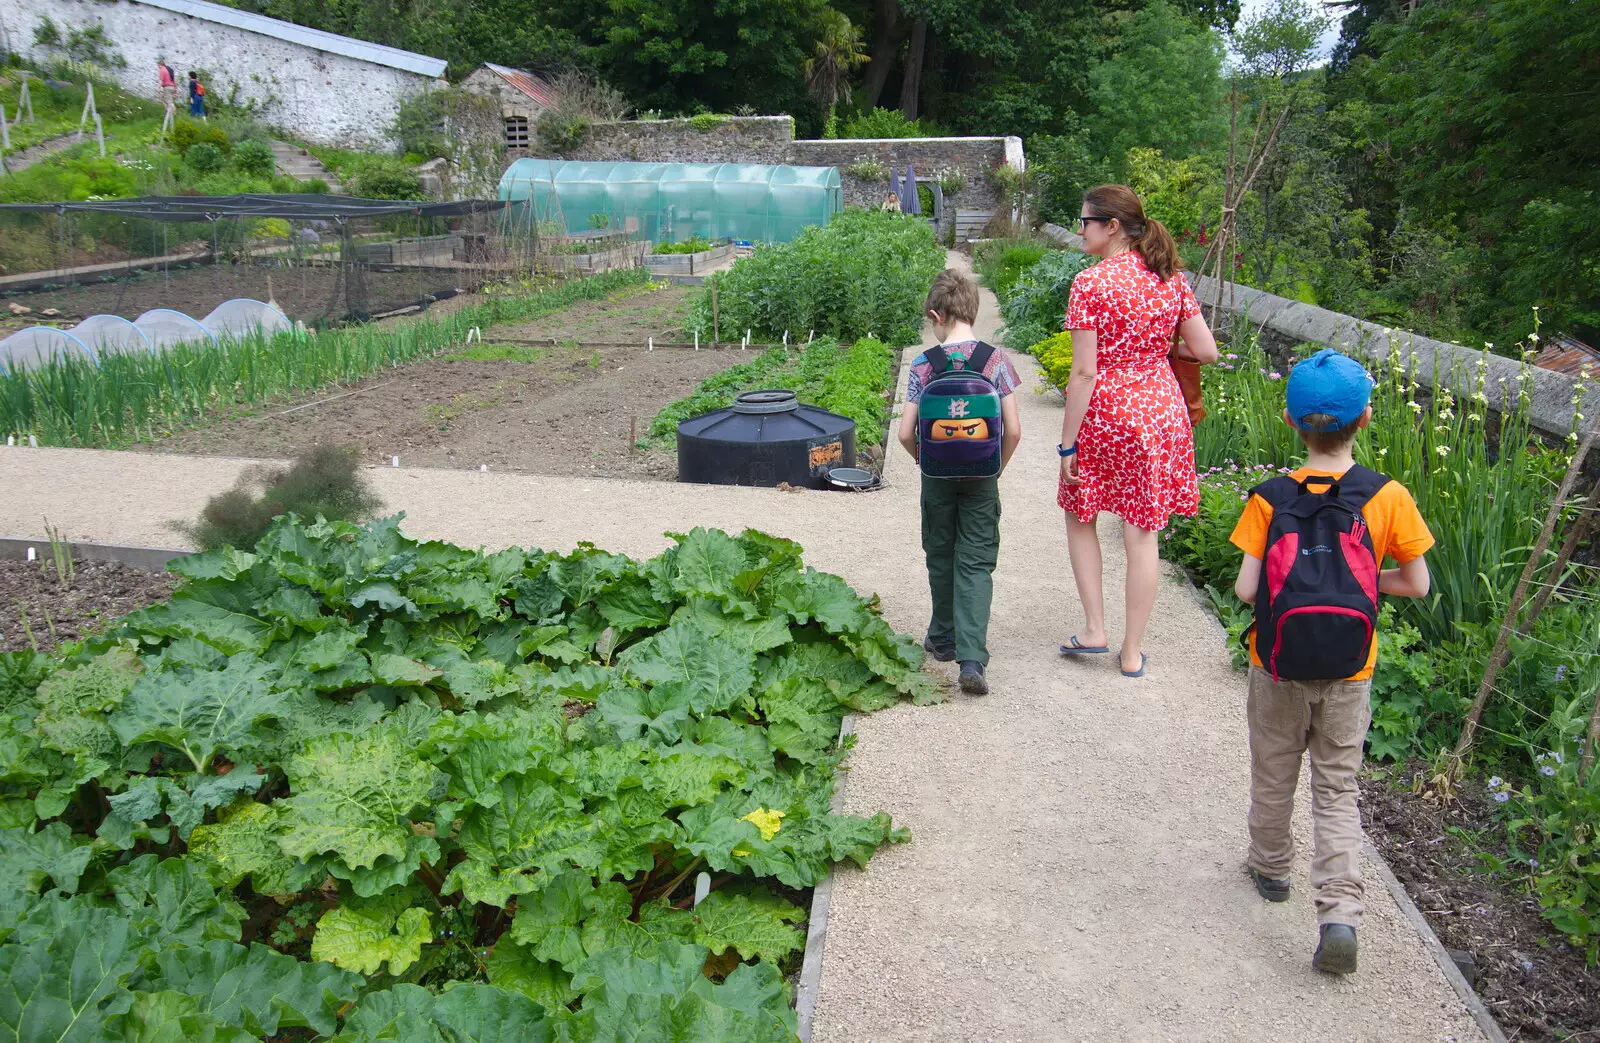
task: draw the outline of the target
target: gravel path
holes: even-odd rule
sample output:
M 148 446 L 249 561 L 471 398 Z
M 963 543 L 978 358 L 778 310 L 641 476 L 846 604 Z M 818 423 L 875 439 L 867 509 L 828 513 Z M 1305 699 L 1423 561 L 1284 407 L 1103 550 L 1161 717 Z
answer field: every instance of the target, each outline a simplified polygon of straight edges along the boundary
M 1053 649 L 1076 620 L 1062 524 L 1053 493 L 1059 404 L 1031 392 L 1036 370 L 1021 358 L 1024 446 L 1004 480 L 1006 511 L 991 637 L 993 695 L 926 708 L 900 707 L 862 719 L 845 794 L 851 811 L 887 810 L 915 832 L 915 842 L 882 852 L 866 872 L 842 868 L 834 889 L 814 1038 L 821 1043 L 1104 1040 L 1389 1041 L 1483 1039 L 1416 934 L 1371 872 L 1361 972 L 1343 982 L 1318 976 L 1308 965 L 1316 931 L 1301 857 L 1294 902 L 1267 906 L 1243 873 L 1247 771 L 1242 678 L 1229 670 L 1221 629 L 1191 589 L 1175 577 L 1164 587 L 1150 628 L 1148 678 L 1128 681 L 1116 675 L 1112 656 L 1062 663 Z M 515 542 L 563 550 L 584 539 L 629 554 L 654 554 L 669 529 L 754 526 L 804 543 L 808 562 L 880 594 L 890 623 L 919 634 L 929 611 L 918 537 L 917 478 L 902 453 L 889 463 L 887 491 L 868 494 L 774 491 L 421 469 L 372 470 L 375 488 L 415 535 L 493 547 Z M 195 516 L 206 497 L 229 485 L 247 460 L 0 447 L 0 535 L 38 535 L 46 517 L 73 539 L 181 547 L 167 521 Z M 1107 590 L 1120 590 L 1120 551 L 1107 524 Z M 994 298 L 984 293 L 985 330 L 993 331 Z M 1309 844 L 1304 806 L 1297 823 Z

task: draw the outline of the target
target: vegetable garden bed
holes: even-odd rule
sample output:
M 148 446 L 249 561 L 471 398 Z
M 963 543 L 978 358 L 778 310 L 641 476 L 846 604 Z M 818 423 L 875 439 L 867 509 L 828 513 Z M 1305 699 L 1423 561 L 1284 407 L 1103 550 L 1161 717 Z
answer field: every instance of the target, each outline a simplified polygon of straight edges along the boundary
M 584 546 L 569 556 L 510 550 L 491 555 L 403 538 L 394 518 L 362 528 L 281 520 L 251 555 L 227 550 L 180 560 L 185 587 L 59 663 L 26 653 L 0 659 L 10 760 L 0 783 L 0 967 L 28 987 L 0 1021 L 82 1039 L 211 1038 L 391 1039 L 398 1023 L 431 1038 L 605 1041 L 658 1021 L 707 1043 L 794 1039 L 783 971 L 797 964 L 804 913 L 788 900 L 842 857 L 864 862 L 881 842 L 905 838 L 887 819 L 830 815 L 841 716 L 933 694 L 916 641 L 893 632 L 841 579 L 801 569 L 798 545 L 766 536 L 694 530 L 659 557 L 641 563 Z M 696 904 L 696 875 L 705 871 L 711 894 Z

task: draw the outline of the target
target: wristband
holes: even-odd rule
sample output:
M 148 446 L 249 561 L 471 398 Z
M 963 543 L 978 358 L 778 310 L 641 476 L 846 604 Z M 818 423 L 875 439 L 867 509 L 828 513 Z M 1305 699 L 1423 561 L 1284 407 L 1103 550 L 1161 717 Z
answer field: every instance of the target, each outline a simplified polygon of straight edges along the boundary
M 1078 443 L 1076 441 L 1070 448 L 1061 446 L 1058 442 L 1058 455 L 1063 458 L 1074 455 L 1078 452 Z

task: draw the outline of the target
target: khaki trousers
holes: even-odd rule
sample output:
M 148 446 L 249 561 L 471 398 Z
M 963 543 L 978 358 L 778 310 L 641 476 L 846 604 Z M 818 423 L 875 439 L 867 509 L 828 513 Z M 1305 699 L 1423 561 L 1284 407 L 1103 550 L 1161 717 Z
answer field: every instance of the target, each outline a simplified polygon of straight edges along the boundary
M 1360 873 L 1362 830 L 1358 807 L 1357 773 L 1362 765 L 1364 739 L 1370 722 L 1370 681 L 1275 681 L 1265 670 L 1251 666 L 1247 709 L 1251 758 L 1251 799 L 1248 821 L 1251 839 L 1247 864 L 1267 877 L 1282 879 L 1290 876 L 1295 850 L 1290 821 L 1303 754 L 1310 752 L 1314 848 L 1309 877 L 1319 921 L 1360 927 L 1363 914 L 1363 884 Z

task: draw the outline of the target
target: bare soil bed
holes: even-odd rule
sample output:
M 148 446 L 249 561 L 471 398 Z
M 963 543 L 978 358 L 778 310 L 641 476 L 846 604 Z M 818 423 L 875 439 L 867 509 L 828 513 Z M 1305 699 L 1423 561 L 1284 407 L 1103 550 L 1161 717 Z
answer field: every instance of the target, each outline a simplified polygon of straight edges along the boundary
M 112 562 L 79 562 L 70 586 L 63 587 L 58 581 L 52 563 L 0 560 L 0 653 L 36 647 L 42 652 L 98 631 L 131 612 L 166 599 L 178 585 L 178 577 L 165 573 L 155 573 Z
M 1412 787 L 1425 766 L 1414 764 L 1361 778 L 1361 803 L 1366 830 L 1446 948 L 1470 953 L 1475 963 L 1474 988 L 1512 1041 L 1565 1041 L 1594 1038 L 1600 1022 L 1600 971 L 1587 967 L 1582 953 L 1572 948 L 1541 916 L 1537 900 L 1526 891 L 1483 872 L 1482 855 L 1505 857 L 1504 831 L 1493 814 L 1493 805 L 1477 779 L 1463 783 L 1448 803 L 1413 794 Z
M 664 406 L 692 392 L 702 379 L 753 356 L 730 349 L 646 349 L 647 338 L 676 339 L 690 290 L 671 288 L 624 294 L 615 299 L 581 304 L 541 320 L 496 326 L 486 331 L 490 342 L 376 375 L 349 388 L 329 388 L 299 400 L 264 403 L 247 416 L 234 416 L 139 447 L 167 452 L 281 458 L 318 444 L 352 446 L 370 463 L 384 465 L 397 455 L 403 466 L 478 468 L 534 473 L 675 480 L 677 460 L 669 450 L 636 450 L 633 437 L 644 437 L 652 417 Z M 581 348 L 583 342 L 638 346 Z
M 262 417 L 235 417 L 138 447 L 173 452 L 284 459 L 309 446 L 327 444 L 354 447 L 365 461 L 382 466 L 398 455 L 403 466 L 445 467 L 578 475 L 673 480 L 676 476 L 676 456 L 663 450 L 635 451 L 629 435 L 643 436 L 658 409 L 690 393 L 701 380 L 741 360 L 738 351 L 628 348 L 591 350 L 557 347 L 525 350 L 534 361 L 439 359 L 384 372 L 351 388 L 275 406 Z M 288 413 L 270 413 L 348 391 L 359 393 Z

